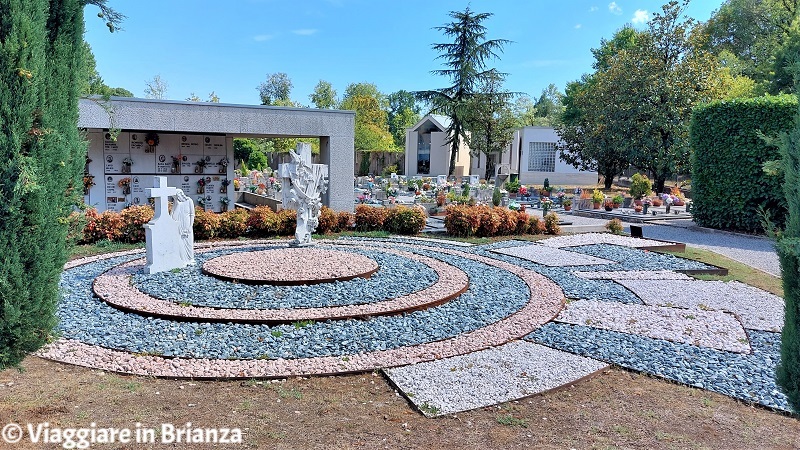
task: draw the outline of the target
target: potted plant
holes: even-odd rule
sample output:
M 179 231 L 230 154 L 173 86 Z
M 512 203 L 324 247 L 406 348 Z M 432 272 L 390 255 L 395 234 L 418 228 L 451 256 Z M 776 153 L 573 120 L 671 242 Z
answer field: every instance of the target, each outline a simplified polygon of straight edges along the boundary
M 225 197 L 221 197 L 220 200 L 221 206 L 221 210 L 222 212 L 226 212 L 228 210 L 228 206 L 230 202 L 230 200 L 227 196 Z
M 220 193 L 227 193 L 227 187 L 230 185 L 231 181 L 227 179 L 223 179 L 221 182 Z
M 614 205 L 612 201 L 613 200 L 606 200 L 604 204 L 604 209 L 609 212 L 613 210 L 614 209 Z
M 593 209 L 599 209 L 601 204 L 604 200 L 605 196 L 604 195 L 600 190 L 596 189 L 594 189 L 591 196 L 593 205 Z
M 229 163 L 229 161 L 227 157 L 223 157 L 218 163 L 219 167 L 219 174 L 223 174 L 227 172 L 227 167 Z
M 197 182 L 198 187 L 197 190 L 197 194 L 201 194 L 205 193 L 205 180 L 201 178 Z
M 572 207 L 572 201 L 570 198 L 566 198 L 562 201 L 562 205 L 565 211 L 571 211 Z
M 543 197 L 540 203 L 541 206 L 543 211 L 543 217 L 547 215 L 552 207 L 554 203 L 553 202 L 549 197 Z
M 653 207 L 658 207 L 662 206 L 662 199 L 657 196 L 654 198 L 653 198 L 651 202 Z
M 206 160 L 201 158 L 201 159 L 196 162 L 195 174 L 196 172 L 197 174 L 204 173 L 204 169 L 206 165 Z
M 637 205 L 641 205 L 643 198 L 651 194 L 651 182 L 646 176 L 636 172 L 631 178 L 631 183 L 629 192 Z
M 618 194 L 612 198 L 612 204 L 614 208 L 619 208 L 622 204 L 624 202 L 624 198 L 622 195 Z
M 509 197 L 512 198 L 516 198 L 516 194 L 517 194 L 521 186 L 521 184 L 518 179 L 513 181 L 509 181 L 505 183 L 505 189 L 510 193 Z

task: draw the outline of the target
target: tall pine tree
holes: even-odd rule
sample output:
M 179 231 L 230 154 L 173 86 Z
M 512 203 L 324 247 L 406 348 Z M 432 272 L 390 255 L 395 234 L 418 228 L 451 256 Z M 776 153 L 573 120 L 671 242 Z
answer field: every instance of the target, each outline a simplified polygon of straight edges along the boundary
M 55 310 L 58 300 L 60 275 L 67 256 L 67 217 L 81 196 L 81 175 L 85 160 L 86 144 L 77 127 L 80 77 L 84 72 L 83 31 L 83 10 L 87 3 L 98 5 L 111 31 L 122 17 L 105 7 L 105 0 L 0 0 L 0 162 L 0 263 L 0 368 L 17 365 L 28 352 L 35 350 L 45 343 L 56 323 Z

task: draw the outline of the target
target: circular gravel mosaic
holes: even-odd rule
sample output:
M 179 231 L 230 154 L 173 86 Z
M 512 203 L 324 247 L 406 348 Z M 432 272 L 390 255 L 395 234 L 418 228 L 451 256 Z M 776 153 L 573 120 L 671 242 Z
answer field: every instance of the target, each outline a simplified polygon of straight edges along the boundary
M 779 409 L 790 410 L 785 396 L 775 384 L 773 371 L 780 362 L 781 299 L 736 283 L 688 279 L 680 273 L 713 269 L 701 263 L 637 248 L 639 241 L 611 242 L 607 236 L 596 234 L 552 241 L 551 245 L 512 240 L 472 246 L 442 241 L 401 238 L 349 238 L 318 242 L 316 249 L 353 261 L 372 261 L 379 267 L 370 277 L 297 286 L 247 285 L 203 274 L 203 263 L 228 259 L 236 265 L 296 266 L 274 256 L 287 247 L 286 241 L 217 242 L 197 245 L 196 266 L 155 274 L 143 274 L 142 250 L 85 258 L 67 263 L 61 279 L 62 298 L 58 308 L 60 338 L 37 354 L 57 361 L 130 374 L 183 378 L 250 378 L 357 372 L 424 363 L 477 352 L 524 339 L 545 347 L 630 368 Z M 308 272 L 338 265 L 317 254 Z M 563 360 L 546 364 L 549 370 L 560 373 L 574 362 L 562 355 Z M 423 385 L 438 381 L 418 365 Z M 495 380 L 484 380 L 497 391 L 509 389 Z M 241 259 L 252 253 L 255 259 Z
M 368 278 L 379 269 L 377 262 L 365 256 L 341 251 L 311 247 L 291 247 L 229 254 L 208 260 L 202 266 L 203 273 L 225 280 L 250 284 L 264 284 L 284 286 L 305 285 L 343 281 L 359 277 Z M 271 263 L 277 260 L 277 264 Z

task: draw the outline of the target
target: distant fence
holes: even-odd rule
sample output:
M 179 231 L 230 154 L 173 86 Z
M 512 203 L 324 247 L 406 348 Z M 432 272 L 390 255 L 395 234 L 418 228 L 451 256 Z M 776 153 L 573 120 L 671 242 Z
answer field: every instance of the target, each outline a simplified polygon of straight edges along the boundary
M 405 161 L 405 157 L 404 153 L 390 152 L 365 152 L 355 151 L 354 167 L 355 171 L 354 175 L 366 175 L 370 174 L 377 175 L 382 173 L 384 168 L 391 165 L 398 165 L 399 173 L 403 173 Z M 362 166 L 362 162 L 366 157 L 369 160 L 368 165 Z

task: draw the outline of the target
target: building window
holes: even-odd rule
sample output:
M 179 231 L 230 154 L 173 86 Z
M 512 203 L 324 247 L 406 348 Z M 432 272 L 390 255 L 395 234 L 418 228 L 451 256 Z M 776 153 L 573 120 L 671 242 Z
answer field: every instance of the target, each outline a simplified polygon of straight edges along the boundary
M 530 142 L 529 145 L 528 171 L 537 172 L 555 172 L 556 152 L 555 142 Z
M 418 143 L 417 162 L 417 174 L 430 174 L 430 159 L 431 147 L 430 143 Z

